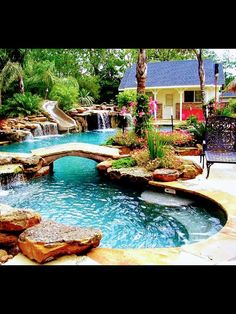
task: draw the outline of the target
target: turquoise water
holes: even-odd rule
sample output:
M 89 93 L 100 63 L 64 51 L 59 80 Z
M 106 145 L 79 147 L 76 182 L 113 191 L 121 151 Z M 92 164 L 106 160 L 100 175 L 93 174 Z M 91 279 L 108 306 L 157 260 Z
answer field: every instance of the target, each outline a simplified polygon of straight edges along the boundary
M 100 247 L 127 248 L 161 247 L 180 246 L 184 244 L 198 241 L 207 238 L 220 230 L 224 222 L 216 212 L 213 217 L 205 208 L 197 204 L 193 204 L 186 206 L 172 207 L 162 206 L 145 202 L 140 198 L 142 190 L 138 191 L 131 187 L 122 187 L 99 176 L 96 167 L 97 162 L 79 157 L 64 157 L 54 162 L 54 173 L 27 183 L 10 187 L 8 190 L 0 191 L 0 202 L 21 208 L 31 208 L 39 212 L 44 219 L 51 219 L 69 225 L 100 228 L 103 234 Z M 107 137 L 113 135 L 115 131 L 94 131 L 80 134 L 35 138 L 34 141 L 18 143 L 0 147 L 0 151 L 29 152 L 33 149 L 71 142 L 81 142 L 97 144 L 104 143 Z

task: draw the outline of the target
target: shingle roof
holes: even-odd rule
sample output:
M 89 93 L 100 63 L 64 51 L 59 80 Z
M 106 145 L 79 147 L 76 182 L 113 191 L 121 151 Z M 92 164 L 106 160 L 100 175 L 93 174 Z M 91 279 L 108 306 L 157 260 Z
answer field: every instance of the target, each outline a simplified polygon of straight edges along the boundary
M 221 95 L 224 97 L 236 97 L 236 93 L 232 92 L 226 92 Z
M 198 60 L 180 60 L 178 61 L 150 62 L 147 65 L 147 76 L 146 87 L 179 86 L 186 86 L 199 85 L 198 66 Z M 119 90 L 127 88 L 137 87 L 136 76 L 136 63 L 131 68 L 127 69 L 120 83 Z M 205 78 L 205 85 L 215 85 L 214 76 L 214 61 L 207 59 L 204 60 Z M 218 85 L 224 84 L 224 77 L 222 64 L 219 64 L 219 70 Z

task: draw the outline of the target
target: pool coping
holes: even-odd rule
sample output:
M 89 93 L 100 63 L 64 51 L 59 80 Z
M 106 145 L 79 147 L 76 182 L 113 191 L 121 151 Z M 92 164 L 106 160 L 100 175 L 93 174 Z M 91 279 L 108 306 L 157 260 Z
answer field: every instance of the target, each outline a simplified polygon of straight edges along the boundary
M 183 192 L 200 196 L 214 202 L 226 213 L 227 217 L 226 223 L 221 230 L 212 236 L 204 240 L 191 244 L 184 245 L 180 247 L 154 248 L 130 249 L 94 248 L 85 255 L 79 256 L 74 255 L 61 257 L 56 260 L 43 264 L 46 265 L 221 265 L 227 263 L 236 259 L 236 197 L 223 191 L 211 191 L 203 186 L 200 190 L 196 191 L 193 185 L 186 186 L 186 181 L 161 182 L 153 181 L 149 181 L 148 184 L 152 189 L 168 188 Z M 15 257 L 3 265 L 40 265 L 19 253 Z
M 198 195 L 214 202 L 226 213 L 227 217 L 226 223 L 221 230 L 212 236 L 196 243 L 184 245 L 180 247 L 160 248 L 128 249 L 120 249 L 98 248 L 94 249 L 87 254 L 88 257 L 103 265 L 212 265 L 223 264 L 226 262 L 236 260 L 236 197 L 228 193 L 221 191 L 210 191 L 203 188 L 197 191 L 192 188 L 194 187 L 184 185 L 184 181 L 163 182 L 149 181 L 149 186 L 159 188 L 169 188 L 196 195 Z

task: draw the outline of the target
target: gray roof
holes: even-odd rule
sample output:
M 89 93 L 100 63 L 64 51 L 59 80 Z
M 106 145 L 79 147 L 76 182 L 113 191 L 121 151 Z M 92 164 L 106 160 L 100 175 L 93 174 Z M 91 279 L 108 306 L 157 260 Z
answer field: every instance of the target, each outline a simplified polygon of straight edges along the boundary
M 150 62 L 147 65 L 147 76 L 146 87 L 178 86 L 186 86 L 199 85 L 198 66 L 198 60 L 180 60 L 178 61 Z M 136 64 L 133 64 L 133 66 L 127 69 L 120 83 L 119 90 L 122 90 L 126 88 L 133 88 L 137 86 L 136 77 Z M 205 78 L 205 85 L 215 85 L 214 76 L 214 61 L 207 59 L 204 60 Z M 224 79 L 223 68 L 222 64 L 219 64 L 219 70 L 218 85 L 224 84 Z
M 236 97 L 236 93 L 232 92 L 226 92 L 222 94 L 222 97 Z

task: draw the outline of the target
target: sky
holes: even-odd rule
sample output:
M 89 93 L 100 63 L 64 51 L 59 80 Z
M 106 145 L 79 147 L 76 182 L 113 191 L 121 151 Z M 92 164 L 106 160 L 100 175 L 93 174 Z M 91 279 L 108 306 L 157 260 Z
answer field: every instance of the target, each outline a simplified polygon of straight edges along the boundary
M 229 56 L 234 57 L 232 58 L 236 59 L 236 49 L 212 49 L 210 50 L 214 50 L 215 53 L 220 57 L 222 57 L 225 52 L 227 53 L 228 51 L 229 55 Z
M 236 60 L 236 49 L 210 49 L 212 50 L 216 53 L 219 58 L 222 58 L 225 52 L 230 58 L 230 59 L 235 60 Z M 236 76 L 236 68 L 232 68 L 231 70 L 230 68 L 230 72 L 235 76 Z

